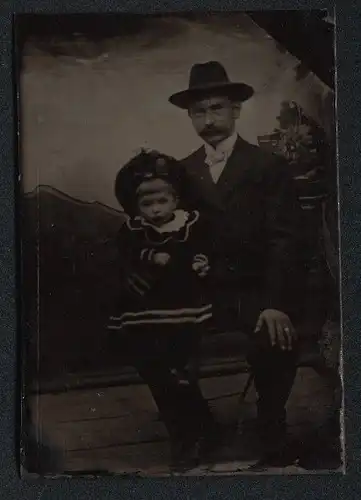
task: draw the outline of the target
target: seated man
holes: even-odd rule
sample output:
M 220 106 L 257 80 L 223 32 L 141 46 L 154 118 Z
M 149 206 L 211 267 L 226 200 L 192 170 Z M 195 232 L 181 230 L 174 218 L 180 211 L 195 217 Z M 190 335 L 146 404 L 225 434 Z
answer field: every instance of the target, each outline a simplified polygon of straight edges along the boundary
M 170 96 L 171 103 L 187 111 L 196 132 L 204 141 L 205 145 L 183 160 L 194 187 L 194 205 L 211 218 L 214 224 L 214 237 L 213 252 L 215 265 L 210 269 L 215 320 L 221 330 L 234 329 L 234 325 L 249 336 L 248 359 L 255 377 L 255 386 L 258 393 L 258 425 L 264 453 L 260 460 L 264 465 L 276 465 L 284 460 L 283 452 L 286 435 L 286 417 L 285 406 L 292 388 L 296 372 L 295 331 L 291 321 L 294 283 L 292 276 L 296 251 L 296 218 L 298 204 L 293 181 L 282 159 L 246 142 L 235 131 L 235 121 L 240 116 L 241 102 L 252 97 L 253 89 L 245 83 L 231 83 L 223 66 L 217 62 L 193 65 L 190 75 L 189 88 Z

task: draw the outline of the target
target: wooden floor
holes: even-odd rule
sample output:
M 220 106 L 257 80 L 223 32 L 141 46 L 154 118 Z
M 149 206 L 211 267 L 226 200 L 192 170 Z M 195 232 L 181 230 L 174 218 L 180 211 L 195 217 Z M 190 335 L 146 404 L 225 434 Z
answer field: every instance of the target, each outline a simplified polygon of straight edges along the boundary
M 169 445 L 166 431 L 158 416 L 157 410 L 147 387 L 141 384 L 126 386 L 71 390 L 66 392 L 31 396 L 30 406 L 33 424 L 33 442 L 41 443 L 41 447 L 36 446 L 35 454 L 40 452 L 48 470 L 62 474 L 136 473 L 143 475 L 169 475 Z M 327 415 L 332 397 L 326 383 L 311 368 L 300 368 L 298 372 L 297 379 L 289 401 L 288 415 L 291 433 L 295 435 L 322 424 Z M 241 423 L 255 415 L 256 396 L 253 387 L 249 392 L 245 402 L 240 404 L 239 396 L 247 380 L 247 374 L 205 378 L 201 382 L 202 390 L 218 420 L 226 424 Z M 246 444 L 239 432 L 218 454 L 215 461 L 188 472 L 188 475 L 248 473 L 247 469 L 256 459 L 256 455 L 252 456 L 252 443 Z M 290 468 L 268 471 L 274 473 L 306 473 L 295 465 Z

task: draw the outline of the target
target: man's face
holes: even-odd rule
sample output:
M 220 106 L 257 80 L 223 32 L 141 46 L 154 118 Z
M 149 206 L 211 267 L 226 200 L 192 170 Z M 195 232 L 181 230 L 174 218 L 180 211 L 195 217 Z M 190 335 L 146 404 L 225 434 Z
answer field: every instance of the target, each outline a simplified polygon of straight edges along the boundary
M 189 115 L 192 121 L 194 127 L 198 135 L 207 143 L 214 147 L 221 142 L 233 134 L 235 127 L 235 120 L 240 116 L 240 104 L 231 101 L 229 98 L 220 96 L 212 96 L 192 103 L 189 109 Z

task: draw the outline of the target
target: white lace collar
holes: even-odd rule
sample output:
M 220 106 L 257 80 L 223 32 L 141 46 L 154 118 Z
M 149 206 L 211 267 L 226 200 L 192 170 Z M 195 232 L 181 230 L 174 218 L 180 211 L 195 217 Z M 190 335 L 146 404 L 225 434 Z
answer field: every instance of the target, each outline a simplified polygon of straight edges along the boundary
M 161 226 L 156 226 L 147 221 L 141 217 L 140 219 L 143 226 L 149 226 L 153 228 L 157 232 L 161 234 L 165 233 L 176 232 L 183 228 L 187 224 L 189 217 L 189 213 L 183 210 L 179 209 L 174 211 L 174 216 L 171 221 L 168 222 Z

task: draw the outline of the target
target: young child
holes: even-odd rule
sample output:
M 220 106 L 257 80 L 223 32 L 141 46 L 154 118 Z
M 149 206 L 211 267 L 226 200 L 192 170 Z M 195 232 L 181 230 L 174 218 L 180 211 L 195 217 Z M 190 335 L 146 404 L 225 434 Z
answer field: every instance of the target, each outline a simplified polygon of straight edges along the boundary
M 118 245 L 121 261 L 123 287 L 119 303 L 119 313 L 110 317 L 108 328 L 115 333 L 126 333 L 125 341 L 139 373 L 156 382 L 150 388 L 159 407 L 165 408 L 167 402 L 158 395 L 162 392 L 173 399 L 173 406 L 180 404 L 179 408 L 174 408 L 183 422 L 177 423 L 189 429 L 196 424 L 197 419 L 204 419 L 197 427 L 204 426 L 204 420 L 210 420 L 210 414 L 200 393 L 180 392 L 177 400 L 175 385 L 170 391 L 169 373 L 175 378 L 177 385 L 192 385 L 188 368 L 191 361 L 198 353 L 200 338 L 204 327 L 212 316 L 212 306 L 208 300 L 206 292 L 206 278 L 209 267 L 207 242 L 209 238 L 209 229 L 199 212 L 186 210 L 187 184 L 182 166 L 174 159 L 156 152 L 142 151 L 118 172 L 115 187 L 116 197 L 128 216 L 118 234 Z M 172 426 L 164 411 L 160 408 L 169 431 Z M 160 374 L 162 366 L 164 381 Z

